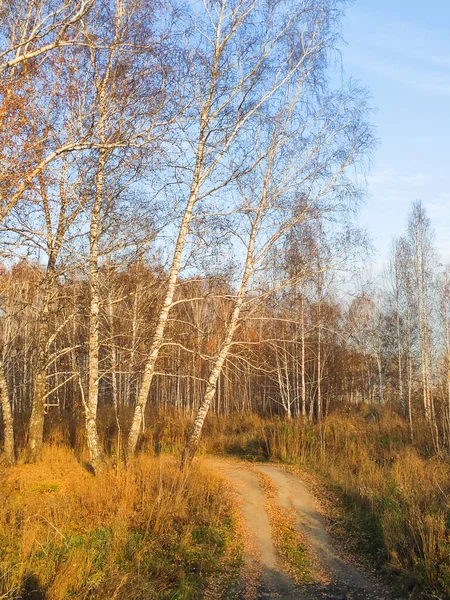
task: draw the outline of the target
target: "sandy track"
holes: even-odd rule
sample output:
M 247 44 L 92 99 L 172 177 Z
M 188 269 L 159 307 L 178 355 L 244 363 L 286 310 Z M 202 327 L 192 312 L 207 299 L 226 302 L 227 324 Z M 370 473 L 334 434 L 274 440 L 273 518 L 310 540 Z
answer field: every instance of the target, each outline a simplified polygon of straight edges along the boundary
M 240 500 L 244 522 L 250 542 L 245 553 L 245 572 L 256 574 L 257 583 L 253 582 L 254 595 L 248 591 L 249 586 L 242 582 L 242 598 L 279 598 L 285 600 L 313 600 L 317 599 L 344 600 L 387 600 L 393 597 L 376 582 L 370 580 L 341 557 L 325 527 L 321 516 L 315 508 L 314 498 L 300 478 L 273 465 L 258 465 L 223 459 L 207 459 L 208 466 L 219 472 L 229 480 Z M 279 507 L 289 511 L 295 522 L 295 526 L 307 542 L 314 567 L 314 583 L 297 586 L 283 571 L 282 564 L 273 542 L 270 520 L 266 510 L 266 498 L 258 472 L 270 478 L 277 490 L 276 501 Z

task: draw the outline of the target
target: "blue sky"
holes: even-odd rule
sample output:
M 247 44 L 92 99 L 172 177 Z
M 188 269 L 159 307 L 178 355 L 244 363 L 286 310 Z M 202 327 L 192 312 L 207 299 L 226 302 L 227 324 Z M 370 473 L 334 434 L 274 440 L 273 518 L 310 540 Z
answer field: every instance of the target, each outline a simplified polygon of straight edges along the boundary
M 411 202 L 421 199 L 431 219 L 435 234 L 435 243 L 445 262 L 450 262 L 450 0 L 430 0 L 426 2 L 415 0 L 356 0 L 348 9 L 343 25 L 343 36 L 347 43 L 342 49 L 345 72 L 369 89 L 376 112 L 373 117 L 380 140 L 368 178 L 368 198 L 358 221 L 372 232 L 372 238 L 379 253 L 377 262 L 385 260 L 392 237 L 403 234 Z

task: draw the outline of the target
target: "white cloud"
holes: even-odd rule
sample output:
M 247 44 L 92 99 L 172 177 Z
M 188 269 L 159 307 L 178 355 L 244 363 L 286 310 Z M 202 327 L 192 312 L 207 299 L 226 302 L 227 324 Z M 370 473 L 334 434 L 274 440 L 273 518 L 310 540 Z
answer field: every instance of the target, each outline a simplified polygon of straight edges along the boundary
M 410 65 L 400 61 L 395 62 L 395 59 L 391 57 L 381 58 L 373 58 L 363 53 L 359 52 L 349 56 L 350 62 L 359 67 L 395 82 L 402 84 L 417 90 L 435 95 L 450 96 L 450 72 L 433 73 L 424 66 L 424 68 L 411 67 Z
M 430 175 L 422 174 L 401 174 L 393 170 L 387 170 L 375 172 L 367 177 L 368 185 L 392 185 L 397 186 L 397 185 L 420 186 L 429 182 L 433 179 Z

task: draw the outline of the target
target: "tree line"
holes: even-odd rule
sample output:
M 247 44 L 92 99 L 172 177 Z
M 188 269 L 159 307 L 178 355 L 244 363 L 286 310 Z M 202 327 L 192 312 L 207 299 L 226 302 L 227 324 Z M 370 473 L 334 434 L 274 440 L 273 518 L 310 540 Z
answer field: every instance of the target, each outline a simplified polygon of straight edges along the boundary
M 412 427 L 420 393 L 436 447 L 447 444 L 450 392 L 443 382 L 449 371 L 448 284 L 437 283 L 428 222 L 420 207 L 415 207 L 406 237 L 396 242 L 388 284 L 377 294 L 364 289 L 349 303 L 339 292 L 343 272 L 348 278 L 366 243 L 352 222 L 361 193 L 355 174 L 365 169 L 374 141 L 366 93 L 353 82 L 334 76 L 344 3 L 337 0 L 233 0 L 150 3 L 146 0 L 33 0 L 29 3 L 11 2 L 0 4 L 1 238 L 1 353 L 0 376 L 4 453 L 9 463 L 15 460 L 20 434 L 30 461 L 41 457 L 46 422 L 54 413 L 82 419 L 92 467 L 97 473 L 105 467 L 105 451 L 99 431 L 99 407 L 112 406 L 122 454 L 131 459 L 154 408 L 186 411 L 193 417 L 193 428 L 184 453 L 185 463 L 195 455 L 207 412 L 257 411 L 322 420 L 334 403 L 396 401 Z

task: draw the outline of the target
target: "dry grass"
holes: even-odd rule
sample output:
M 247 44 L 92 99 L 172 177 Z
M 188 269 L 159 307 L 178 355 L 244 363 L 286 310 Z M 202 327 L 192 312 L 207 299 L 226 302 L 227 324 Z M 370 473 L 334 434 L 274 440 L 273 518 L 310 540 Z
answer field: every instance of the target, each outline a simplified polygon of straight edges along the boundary
M 264 421 L 257 417 L 244 419 L 243 432 L 239 433 L 239 424 L 233 419 L 227 424 L 228 436 L 222 449 L 226 451 L 239 446 L 247 452 L 255 451 L 254 457 L 300 465 L 324 476 L 330 487 L 344 499 L 346 514 L 340 523 L 334 523 L 335 529 L 346 528 L 355 539 L 355 545 L 382 565 L 401 575 L 408 590 L 429 598 L 450 598 L 450 463 L 447 456 L 436 457 L 430 453 L 429 439 L 424 428 L 420 431 L 424 438 L 411 445 L 407 424 L 394 414 L 384 411 L 372 419 L 370 414 L 335 415 L 328 418 L 325 424 L 315 425 L 306 422 L 275 419 Z M 213 441 L 204 443 L 217 451 L 221 436 L 215 433 Z M 254 423 L 253 440 L 249 435 L 252 419 Z
M 235 572 L 240 549 L 234 539 L 230 497 L 221 479 L 200 469 L 193 469 L 188 478 L 179 471 L 172 459 L 160 460 L 141 455 L 126 472 L 110 472 L 95 478 L 78 463 L 71 451 L 63 447 L 47 446 L 42 464 L 22 465 L 1 471 L 0 506 L 0 598 L 64 600 L 69 598 L 84 599 L 197 599 L 212 580 L 218 590 L 220 574 L 228 578 Z
M 0 489 L 0 554 L 3 572 L 0 590 L 8 598 L 20 597 L 20 591 L 33 586 L 47 591 L 49 599 L 65 597 L 57 591 L 67 589 L 65 598 L 156 598 L 196 598 L 216 564 L 222 564 L 231 542 L 231 519 L 226 492 L 219 481 L 196 470 L 187 482 L 182 482 L 170 458 L 160 461 L 154 456 L 180 452 L 190 426 L 190 420 L 183 416 L 167 413 L 147 418 L 148 428 L 141 445 L 143 452 L 129 472 L 110 473 L 96 480 L 79 465 L 71 452 L 63 447 L 49 447 L 43 464 L 19 466 L 0 474 L 6 482 Z M 300 420 L 264 419 L 255 415 L 237 415 L 227 418 L 207 417 L 200 453 L 236 454 L 251 460 L 274 460 L 299 465 L 322 475 L 330 486 L 344 501 L 347 515 L 333 523 L 334 530 L 347 530 L 361 550 L 401 575 L 409 589 L 419 591 L 429 598 L 450 598 L 450 463 L 447 456 L 434 457 L 428 429 L 417 422 L 414 446 L 410 441 L 407 423 L 391 412 L 368 410 L 330 416 L 324 425 L 314 425 Z M 101 437 L 115 461 L 117 457 L 116 437 L 106 425 Z M 50 432 L 50 439 L 63 445 L 68 442 L 67 433 L 55 427 Z M 78 452 L 84 453 L 82 433 L 76 435 Z M 21 595 L 38 599 L 43 596 Z
M 297 584 L 311 583 L 313 581 L 311 560 L 307 548 L 308 546 L 306 542 L 296 529 L 294 515 L 289 511 L 278 506 L 276 499 L 278 493 L 278 489 L 269 476 L 261 472 L 257 472 L 265 492 L 266 498 L 266 508 L 270 519 L 274 545 L 277 549 L 282 559 L 285 570 Z
M 448 456 L 435 457 L 427 427 L 419 422 L 416 426 L 415 445 L 411 444 L 407 423 L 394 413 L 368 409 L 329 416 L 325 424 L 318 425 L 299 420 L 286 421 L 279 418 L 264 419 L 256 415 L 237 415 L 226 418 L 210 417 L 207 421 L 200 452 L 220 454 L 236 454 L 251 460 L 272 460 L 299 465 L 323 476 L 328 484 L 344 501 L 346 515 L 332 525 L 337 530 L 346 529 L 354 539 L 354 546 L 381 566 L 388 567 L 390 571 L 401 575 L 407 589 L 430 598 L 450 598 L 450 464 Z M 147 449 L 156 448 L 177 451 L 181 446 L 189 427 L 189 420 L 165 414 L 157 430 L 147 433 Z

